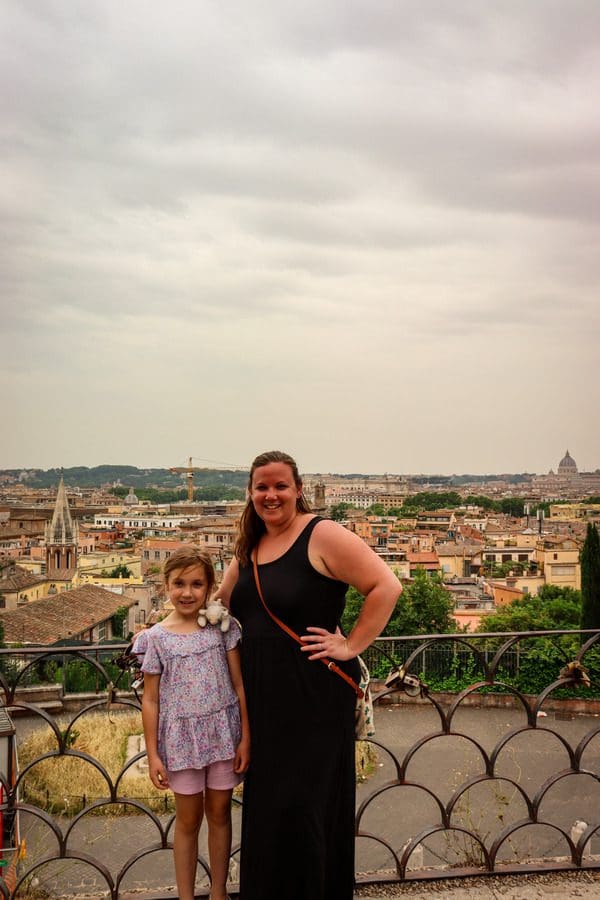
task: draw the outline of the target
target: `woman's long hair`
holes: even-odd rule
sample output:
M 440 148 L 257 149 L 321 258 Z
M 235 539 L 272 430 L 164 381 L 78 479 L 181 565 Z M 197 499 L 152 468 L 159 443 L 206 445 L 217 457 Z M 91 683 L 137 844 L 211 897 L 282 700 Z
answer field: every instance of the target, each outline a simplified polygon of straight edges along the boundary
M 235 555 L 241 565 L 249 565 L 251 552 L 266 529 L 264 523 L 255 511 L 251 496 L 248 496 L 245 508 L 240 519 L 239 534 L 235 548 Z M 294 459 L 284 452 L 275 450 L 265 452 L 256 457 L 251 466 L 248 484 L 248 491 L 251 492 L 253 476 L 256 469 L 275 462 L 282 463 L 290 467 L 296 487 L 302 490 L 302 484 L 297 465 Z M 303 493 L 302 492 L 296 501 L 297 512 L 308 513 L 312 511 Z

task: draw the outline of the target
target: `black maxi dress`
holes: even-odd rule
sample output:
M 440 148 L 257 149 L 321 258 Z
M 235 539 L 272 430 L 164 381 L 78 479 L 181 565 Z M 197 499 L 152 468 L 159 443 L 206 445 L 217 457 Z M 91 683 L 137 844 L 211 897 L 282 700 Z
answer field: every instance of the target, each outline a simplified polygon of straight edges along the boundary
M 345 681 L 318 661 L 309 661 L 306 653 L 269 617 L 260 600 L 251 567 L 240 566 L 239 578 L 231 596 L 231 610 L 242 626 L 241 660 L 250 723 L 251 761 L 244 785 L 240 879 L 240 899 L 248 900 L 353 900 L 354 868 L 355 756 L 354 725 L 355 692 Z M 342 614 L 347 585 L 319 574 L 308 561 L 308 543 L 319 518 L 312 518 L 290 549 L 275 561 L 258 566 L 262 590 L 268 607 L 301 636 L 311 624 L 334 632 Z M 339 664 L 357 682 L 360 676 L 356 659 Z

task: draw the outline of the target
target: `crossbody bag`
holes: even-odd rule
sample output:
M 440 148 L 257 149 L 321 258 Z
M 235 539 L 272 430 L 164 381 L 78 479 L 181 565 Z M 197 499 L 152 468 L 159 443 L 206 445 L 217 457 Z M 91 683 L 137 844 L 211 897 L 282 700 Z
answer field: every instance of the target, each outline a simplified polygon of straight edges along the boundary
M 360 683 L 358 684 L 332 660 L 326 657 L 321 657 L 319 661 L 325 665 L 329 670 L 346 681 L 356 694 L 355 719 L 355 740 L 365 740 L 374 735 L 373 712 L 373 704 L 370 687 L 370 677 L 368 669 L 362 658 L 358 656 L 361 673 Z M 253 566 L 254 578 L 258 594 L 264 608 L 273 621 L 290 637 L 301 646 L 305 646 L 299 635 L 271 611 L 264 598 L 260 582 L 257 562 L 258 548 L 256 546 L 253 557 Z

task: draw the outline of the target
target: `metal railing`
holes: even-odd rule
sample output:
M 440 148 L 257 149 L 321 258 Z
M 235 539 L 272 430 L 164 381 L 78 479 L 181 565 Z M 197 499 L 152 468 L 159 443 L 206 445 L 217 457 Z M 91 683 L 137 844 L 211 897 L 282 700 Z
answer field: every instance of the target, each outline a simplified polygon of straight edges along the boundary
M 375 739 L 357 746 L 356 878 L 360 882 L 393 882 L 504 873 L 600 868 L 600 632 L 555 631 L 484 635 L 442 635 L 378 639 L 365 654 L 373 676 L 381 679 L 396 666 L 396 680 L 390 688 L 375 680 Z M 113 900 L 122 900 L 134 890 L 138 898 L 173 896 L 172 848 L 173 809 L 169 798 L 154 791 L 142 770 L 145 753 L 134 734 L 141 732 L 140 703 L 129 683 L 130 676 L 113 663 L 126 645 L 0 650 L 0 767 L 2 851 L 0 855 L 0 894 L 5 897 L 109 896 Z M 206 852 L 200 846 L 198 894 L 208 894 L 210 873 Z M 234 842 L 230 874 L 235 895 L 239 842 Z M 234 834 L 239 835 L 240 797 L 234 799 Z M 104 759 L 107 750 L 115 751 L 117 761 Z

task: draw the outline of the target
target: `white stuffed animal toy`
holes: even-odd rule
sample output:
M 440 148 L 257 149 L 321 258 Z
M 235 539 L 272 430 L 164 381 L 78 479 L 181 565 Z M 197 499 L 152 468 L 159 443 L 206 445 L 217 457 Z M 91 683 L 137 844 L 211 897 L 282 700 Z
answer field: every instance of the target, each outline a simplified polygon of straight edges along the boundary
M 229 611 L 220 600 L 214 599 L 208 599 L 205 608 L 200 610 L 198 614 L 198 623 L 201 627 L 205 627 L 207 623 L 214 626 L 219 625 L 221 632 L 228 632 L 230 625 L 230 615 Z

